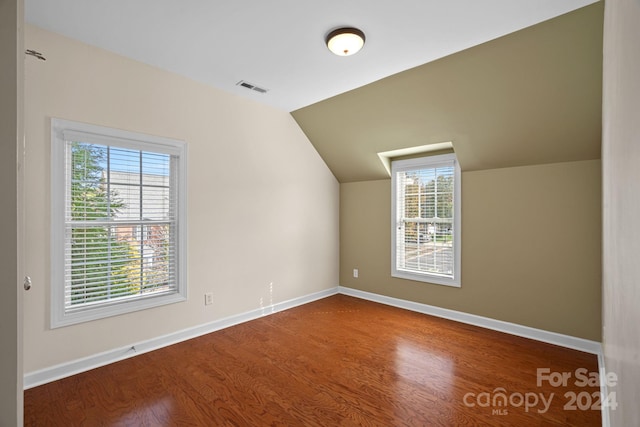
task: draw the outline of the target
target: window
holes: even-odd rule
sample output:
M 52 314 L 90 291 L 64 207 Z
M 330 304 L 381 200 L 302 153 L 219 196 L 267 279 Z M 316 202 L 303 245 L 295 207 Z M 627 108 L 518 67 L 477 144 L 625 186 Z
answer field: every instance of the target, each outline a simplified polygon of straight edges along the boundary
M 186 166 L 186 146 L 183 142 L 68 121 L 52 119 L 52 263 L 51 324 L 53 328 L 186 300 L 186 193 L 185 188 Z
M 392 161 L 392 276 L 402 278 L 452 286 L 460 286 L 460 192 L 461 182 L 459 166 L 454 154 L 449 154 L 415 159 Z

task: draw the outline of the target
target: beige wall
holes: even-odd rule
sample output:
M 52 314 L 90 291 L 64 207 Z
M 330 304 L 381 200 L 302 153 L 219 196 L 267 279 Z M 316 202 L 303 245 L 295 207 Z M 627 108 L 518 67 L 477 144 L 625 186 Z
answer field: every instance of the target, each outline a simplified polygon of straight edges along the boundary
M 606 370 L 617 374 L 619 381 L 615 387 L 609 387 L 609 392 L 615 392 L 619 407 L 610 412 L 611 426 L 640 426 L 640 333 L 638 329 L 640 322 L 640 127 L 640 51 L 637 44 L 640 39 L 640 2 L 636 0 L 620 0 L 605 2 L 603 115 L 603 148 L 602 152 L 603 170 L 603 321 L 604 325 L 603 340 Z
M 601 288 L 600 284 L 601 202 L 600 160 L 585 161 L 466 172 L 462 173 L 462 288 L 455 288 L 400 279 L 390 278 L 390 180 L 367 181 L 341 184 L 340 211 L 341 238 L 340 245 L 340 285 L 348 287 L 474 314 L 559 333 L 599 341 L 601 336 Z M 353 268 L 359 268 L 359 279 L 352 278 Z
M 26 39 L 29 47 L 44 53 L 47 61 L 29 61 L 26 68 L 27 194 L 27 267 L 34 280 L 34 288 L 25 299 L 25 369 L 27 373 L 78 358 L 127 345 L 336 286 L 338 282 L 338 220 L 339 186 L 334 177 L 289 114 L 219 91 L 198 83 L 33 27 L 27 27 Z M 50 117 L 61 118 L 184 140 L 188 143 L 188 301 L 172 305 L 54 330 L 49 330 L 49 223 Z M 204 306 L 204 292 L 213 292 L 215 303 L 210 306 Z
M 19 223 L 18 210 L 18 155 L 20 143 L 23 139 L 22 107 L 23 95 L 23 70 L 24 52 L 22 36 L 23 1 L 0 0 L 0 89 L 0 183 L 0 201 L 0 269 L 2 273 L 0 283 L 0 426 L 22 426 L 23 401 L 22 396 L 22 290 L 19 282 L 18 257 L 19 245 L 17 231 Z

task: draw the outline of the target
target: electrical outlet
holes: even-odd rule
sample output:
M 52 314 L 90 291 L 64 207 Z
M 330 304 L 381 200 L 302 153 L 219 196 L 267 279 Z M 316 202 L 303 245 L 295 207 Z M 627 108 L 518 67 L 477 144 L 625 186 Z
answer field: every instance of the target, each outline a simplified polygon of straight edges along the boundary
M 353 269 L 353 276 L 354 278 L 358 278 L 359 273 L 358 269 Z
M 205 305 L 209 305 L 213 304 L 213 293 L 205 293 Z

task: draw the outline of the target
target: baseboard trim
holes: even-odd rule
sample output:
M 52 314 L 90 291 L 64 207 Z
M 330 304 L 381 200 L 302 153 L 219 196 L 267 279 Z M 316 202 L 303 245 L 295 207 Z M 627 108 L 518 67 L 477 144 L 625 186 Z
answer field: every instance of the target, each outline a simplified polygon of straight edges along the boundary
M 338 286 L 338 293 L 421 313 L 473 325 L 514 335 L 598 355 L 602 350 L 601 343 L 571 336 L 543 330 L 485 317 L 457 311 L 377 294 L 346 287 Z
M 599 376 L 600 384 L 601 402 L 607 402 L 608 396 L 609 396 L 606 375 L 606 371 L 604 354 L 604 350 L 602 347 L 601 350 L 598 354 L 598 358 Z M 611 426 L 609 405 L 601 404 L 602 427 L 609 427 Z
M 24 375 L 24 390 L 28 389 L 151 351 L 223 329 L 337 294 L 342 294 L 417 312 L 494 330 L 586 352 L 597 355 L 600 369 L 605 369 L 601 343 L 584 339 L 538 329 L 480 316 L 368 292 L 342 286 L 338 286 L 293 299 L 225 318 L 133 344 L 29 373 Z M 603 407 L 603 426 L 608 427 L 608 412 Z M 601 384 L 601 391 L 606 393 L 606 384 Z
M 305 304 L 334 295 L 338 293 L 338 286 L 279 303 L 224 318 L 211 322 L 119 348 L 25 374 L 24 379 L 24 390 L 28 389 L 122 360 L 213 332 Z

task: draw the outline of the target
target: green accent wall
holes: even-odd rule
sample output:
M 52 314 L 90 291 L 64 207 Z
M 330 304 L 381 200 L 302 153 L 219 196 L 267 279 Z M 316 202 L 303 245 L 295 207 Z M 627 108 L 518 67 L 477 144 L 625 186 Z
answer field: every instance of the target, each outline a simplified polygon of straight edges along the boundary
M 451 141 L 464 171 L 594 159 L 600 158 L 602 96 L 602 53 L 603 3 L 599 2 L 542 23 L 392 76 L 293 112 L 293 116 L 339 181 L 343 183 L 388 178 L 387 174 L 376 153 Z
M 601 182 L 599 160 L 592 160 L 467 172 L 462 173 L 462 287 L 456 288 L 391 277 L 391 197 L 390 180 L 381 180 L 341 184 L 340 205 L 340 284 L 347 287 L 478 315 L 540 329 L 597 341 L 601 340 Z M 353 278 L 352 271 L 359 268 L 359 278 Z

